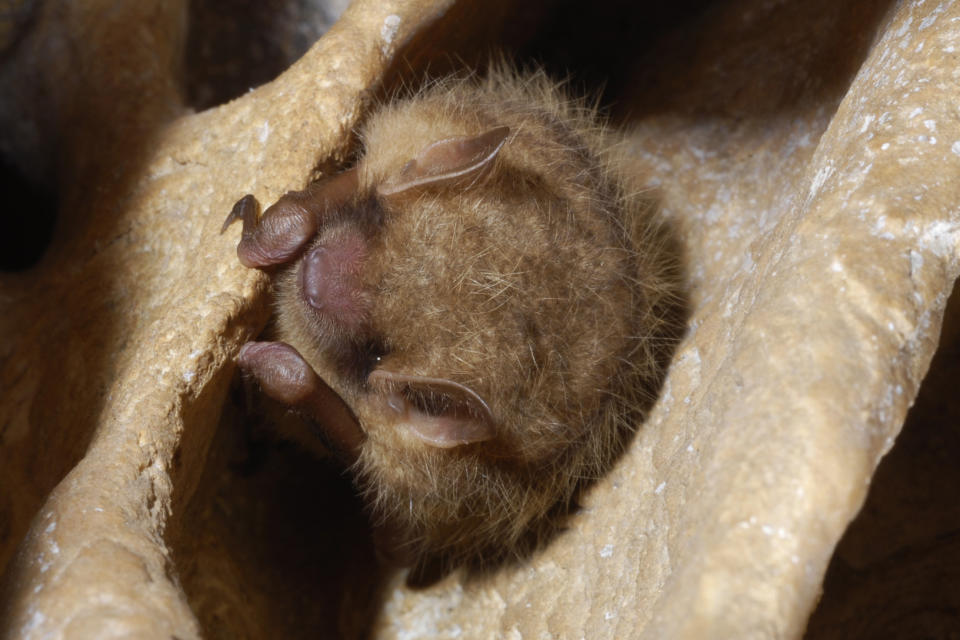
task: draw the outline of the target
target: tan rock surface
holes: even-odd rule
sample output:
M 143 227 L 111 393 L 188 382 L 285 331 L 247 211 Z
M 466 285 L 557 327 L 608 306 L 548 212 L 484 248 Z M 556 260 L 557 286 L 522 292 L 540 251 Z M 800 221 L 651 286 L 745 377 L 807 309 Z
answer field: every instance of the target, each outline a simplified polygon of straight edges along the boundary
M 778 4 L 741 0 L 723 4 L 651 53 L 661 70 L 633 100 L 634 157 L 685 240 L 693 315 L 658 405 L 623 460 L 588 494 L 568 530 L 532 558 L 484 577 L 454 574 L 426 589 L 409 589 L 399 575 L 383 589 L 375 637 L 749 638 L 801 636 L 835 545 L 859 508 L 877 462 L 893 443 L 933 354 L 947 297 L 960 269 L 960 120 L 957 102 L 960 8 L 950 2 L 813 2 Z M 223 216 L 237 196 L 252 191 L 263 203 L 304 182 L 320 161 L 343 152 L 366 92 L 402 43 L 452 2 L 356 1 L 333 30 L 278 80 L 224 106 L 197 114 L 184 113 L 174 81 L 184 6 L 168 2 L 137 3 L 105 15 L 104 2 L 44 3 L 31 36 L 17 45 L 16 63 L 0 66 L 0 81 L 51 98 L 35 113 L 0 104 L 0 118 L 19 123 L 3 142 L 21 150 L 56 130 L 63 216 L 52 251 L 33 272 L 0 281 L 8 312 L 0 321 L 0 487 L 0 536 L 0 566 L 5 569 L 0 615 L 5 638 L 195 637 L 216 618 L 204 603 L 224 601 L 227 613 L 262 595 L 186 596 L 177 579 L 191 561 L 168 550 L 168 541 L 191 537 L 193 512 L 181 510 L 217 457 L 215 431 L 237 348 L 265 323 L 265 279 L 234 261 L 235 231 L 217 235 Z M 220 588 L 230 589 L 233 566 L 209 557 Z M 225 623 L 259 638 L 265 626 L 224 614 Z M 122 56 L 126 75 L 98 62 Z M 263 574 L 264 592 L 285 577 Z M 44 158 L 36 158 L 31 171 L 43 174 Z
M 960 281 L 956 281 L 950 297 L 935 357 L 893 449 L 884 457 L 873 476 L 865 504 L 841 540 L 830 561 L 820 601 L 808 624 L 805 640 L 845 640 L 853 638 L 949 637 L 960 625 L 960 559 L 960 506 L 955 495 L 960 479 L 960 398 L 955 391 L 960 371 Z

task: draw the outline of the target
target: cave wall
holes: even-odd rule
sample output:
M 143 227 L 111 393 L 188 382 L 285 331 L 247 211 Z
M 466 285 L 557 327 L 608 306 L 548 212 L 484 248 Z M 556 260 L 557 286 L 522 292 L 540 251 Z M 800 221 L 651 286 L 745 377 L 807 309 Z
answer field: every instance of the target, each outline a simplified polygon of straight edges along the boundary
M 386 575 L 374 590 L 354 589 L 341 605 L 365 611 L 365 625 L 338 617 L 324 631 L 345 636 L 672 638 L 800 637 L 817 602 L 833 550 L 863 503 L 878 463 L 894 444 L 936 348 L 948 296 L 960 269 L 960 123 L 956 103 L 960 10 L 951 2 L 766 2 L 740 0 L 716 3 L 643 45 L 612 109 L 617 125 L 628 130 L 638 178 L 682 236 L 692 304 L 689 324 L 657 404 L 623 459 L 582 498 L 582 507 L 556 539 L 524 561 L 481 576 L 456 571 L 428 587 L 408 587 L 403 574 Z M 182 80 L 191 8 L 184 2 L 111 3 L 35 1 L 1 35 L 0 86 L 17 88 L 0 99 L 0 150 L 29 178 L 58 192 L 58 218 L 49 249 L 33 269 L 0 278 L 4 307 L 0 335 L 0 618 L 4 637 L 260 637 L 292 615 L 306 636 L 324 624 L 322 615 L 272 613 L 280 584 L 309 598 L 339 589 L 315 583 L 325 564 L 302 583 L 242 557 L 258 547 L 244 538 L 200 564 L 205 536 L 228 523 L 196 506 L 219 491 L 230 432 L 223 428 L 236 351 L 263 328 L 269 313 L 266 278 L 235 261 L 236 228 L 219 235 L 220 222 L 238 196 L 252 192 L 264 203 L 306 183 L 321 164 L 344 161 L 367 100 L 431 43 L 435 48 L 470 3 L 356 0 L 324 36 L 276 79 L 225 104 L 193 112 Z M 266 491 L 275 485 L 236 482 L 231 495 Z M 17 215 L 30 216 L 30 201 L 17 205 Z M 296 504 L 276 512 L 296 519 Z

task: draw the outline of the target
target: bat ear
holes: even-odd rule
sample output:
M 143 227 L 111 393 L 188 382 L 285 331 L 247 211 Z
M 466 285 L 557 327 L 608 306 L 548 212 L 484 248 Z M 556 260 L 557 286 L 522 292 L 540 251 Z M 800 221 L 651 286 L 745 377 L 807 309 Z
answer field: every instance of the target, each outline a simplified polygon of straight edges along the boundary
M 379 186 L 377 190 L 381 196 L 390 196 L 425 187 L 433 187 L 445 185 L 464 179 L 476 178 L 491 167 L 493 162 L 509 135 L 509 127 L 500 126 L 477 135 L 444 139 L 431 144 L 418 153 L 416 157 L 407 162 L 398 174 Z
M 379 369 L 370 374 L 368 381 L 381 402 L 386 412 L 396 418 L 398 427 L 408 429 L 410 433 L 427 444 L 439 448 L 449 448 L 490 440 L 496 435 L 494 418 L 486 402 L 470 388 L 450 380 L 394 373 Z

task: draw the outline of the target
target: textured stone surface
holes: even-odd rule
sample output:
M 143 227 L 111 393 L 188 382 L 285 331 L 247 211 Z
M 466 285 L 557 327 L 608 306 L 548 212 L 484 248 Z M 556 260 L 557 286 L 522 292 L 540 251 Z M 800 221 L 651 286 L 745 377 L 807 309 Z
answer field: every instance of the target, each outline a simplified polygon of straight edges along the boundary
M 960 376 L 960 281 L 956 281 L 950 297 L 936 355 L 893 449 L 883 459 L 873 477 L 865 505 L 844 535 L 831 560 L 819 605 L 807 625 L 806 640 L 845 640 L 853 638 L 950 638 L 960 627 L 960 539 L 960 506 L 955 495 L 960 479 L 960 397 L 956 392 L 956 381 Z
M 950 2 L 768 2 L 740 0 L 717 4 L 699 21 L 656 46 L 647 61 L 643 89 L 628 100 L 635 162 L 685 239 L 693 305 L 690 325 L 653 414 L 617 467 L 590 491 L 566 532 L 530 559 L 482 577 L 453 574 L 426 589 L 409 589 L 397 575 L 374 596 L 374 637 L 799 638 L 815 604 L 832 550 L 861 505 L 878 459 L 891 447 L 932 357 L 948 295 L 960 268 L 960 115 L 956 100 L 960 8 Z M 211 636 L 216 603 L 264 601 L 263 593 L 246 594 L 217 555 L 198 565 L 169 551 L 166 542 L 193 536 L 193 511 L 177 509 L 217 466 L 214 433 L 238 347 L 265 323 L 264 277 L 240 268 L 233 255 L 237 230 L 217 235 L 223 215 L 238 196 L 251 191 L 264 203 L 304 183 L 320 161 L 343 153 L 366 91 L 375 85 L 397 48 L 451 2 L 356 1 L 328 34 L 280 78 L 231 103 L 196 115 L 185 112 L 173 78 L 182 42 L 185 6 L 177 3 L 37 2 L 34 28 L 0 67 L 0 85 L 21 87 L 22 101 L 0 100 L 4 151 L 16 150 L 32 175 L 57 175 L 63 208 L 53 248 L 33 272 L 0 280 L 6 311 L 0 321 L 0 486 L 16 488 L 0 493 L 1 630 L 6 637 L 197 637 L 199 610 Z M 186 569 L 214 574 L 234 594 L 198 593 L 190 573 L 190 602 L 176 579 Z M 220 618 L 257 637 L 269 623 Z M 265 570 L 258 589 L 267 594 L 287 576 Z M 177 553 L 218 545 L 200 536 Z M 33 147 L 57 153 L 29 155 Z

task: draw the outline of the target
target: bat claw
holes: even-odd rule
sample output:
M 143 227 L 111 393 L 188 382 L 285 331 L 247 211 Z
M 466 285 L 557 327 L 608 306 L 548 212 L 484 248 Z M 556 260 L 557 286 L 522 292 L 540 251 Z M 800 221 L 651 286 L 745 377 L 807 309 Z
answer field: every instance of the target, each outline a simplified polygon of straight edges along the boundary
M 329 214 L 355 194 L 359 178 L 356 169 L 351 169 L 321 182 L 309 185 L 304 190 L 288 192 L 259 216 L 259 204 L 253 195 L 246 195 L 237 202 L 228 215 L 221 228 L 221 234 L 237 219 L 243 219 L 243 229 L 237 252 L 240 263 L 249 268 L 265 268 L 293 261 L 315 236 Z
M 236 202 L 224 222 L 220 231 L 221 236 L 236 220 L 241 219 L 244 221 L 244 231 L 247 232 L 249 227 L 255 226 L 257 222 L 259 205 L 254 195 L 248 194 Z

